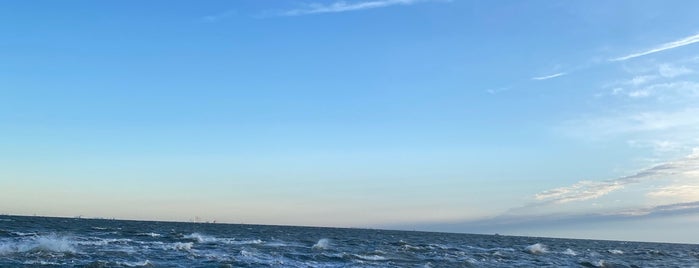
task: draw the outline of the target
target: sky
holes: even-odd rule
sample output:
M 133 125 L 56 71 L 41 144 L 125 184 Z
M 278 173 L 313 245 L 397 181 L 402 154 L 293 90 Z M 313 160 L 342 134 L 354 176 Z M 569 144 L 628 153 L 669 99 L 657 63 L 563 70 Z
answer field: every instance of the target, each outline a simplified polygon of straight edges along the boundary
M 153 1 L 0 1 L 0 214 L 95 217 L 176 221 L 205 220 L 234 223 L 358 227 L 625 240 L 699 243 L 699 44 L 699 1 L 528 1 L 403 0 L 289 1 L 267 0 L 215 1 Z

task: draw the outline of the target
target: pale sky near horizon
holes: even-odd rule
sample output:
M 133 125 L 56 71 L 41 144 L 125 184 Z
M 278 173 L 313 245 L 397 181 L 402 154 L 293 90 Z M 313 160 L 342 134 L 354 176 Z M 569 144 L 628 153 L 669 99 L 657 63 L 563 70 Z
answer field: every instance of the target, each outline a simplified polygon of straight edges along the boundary
M 299 1 L 246 0 L 236 1 L 167 1 L 2 1 L 0 9 L 0 214 L 73 216 L 186 221 L 195 217 L 218 222 L 384 228 L 699 243 L 699 120 L 699 1 L 526 1 L 398 0 Z

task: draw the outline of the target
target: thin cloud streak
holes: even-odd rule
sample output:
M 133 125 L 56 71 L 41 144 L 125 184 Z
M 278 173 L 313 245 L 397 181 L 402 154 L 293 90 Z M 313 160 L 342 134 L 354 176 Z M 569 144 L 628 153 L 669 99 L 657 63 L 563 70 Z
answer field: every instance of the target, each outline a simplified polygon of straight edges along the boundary
M 636 53 L 631 54 L 624 56 L 611 59 L 608 61 L 624 61 L 635 58 L 655 53 L 667 50 L 684 46 L 699 42 L 699 33 L 679 40 L 663 44 L 655 48 L 648 50 Z
M 219 21 L 236 15 L 238 11 L 234 10 L 228 10 L 226 11 L 221 13 L 205 16 L 201 18 L 201 21 L 211 23 Z
M 533 80 L 537 80 L 538 81 L 542 80 L 546 80 L 554 78 L 563 76 L 567 74 L 568 73 L 562 72 L 560 73 L 558 73 L 546 76 L 534 77 L 530 78 Z
M 380 8 L 399 5 L 410 5 L 422 2 L 434 1 L 432 0 L 376 0 L 370 1 L 349 3 L 344 1 L 340 1 L 329 4 L 322 4 L 318 3 L 310 4 L 305 8 L 289 10 L 281 12 L 279 15 L 284 16 L 296 16 L 329 13 L 336 13 L 362 10 Z
M 640 183 L 650 179 L 678 174 L 699 169 L 699 150 L 695 150 L 692 154 L 682 159 L 661 164 L 632 175 L 604 181 L 581 181 L 570 186 L 562 187 L 550 190 L 544 191 L 535 195 L 533 198 L 540 202 L 529 206 L 540 206 L 552 204 L 560 204 L 577 201 L 581 201 L 599 198 L 613 192 L 623 188 L 628 185 Z

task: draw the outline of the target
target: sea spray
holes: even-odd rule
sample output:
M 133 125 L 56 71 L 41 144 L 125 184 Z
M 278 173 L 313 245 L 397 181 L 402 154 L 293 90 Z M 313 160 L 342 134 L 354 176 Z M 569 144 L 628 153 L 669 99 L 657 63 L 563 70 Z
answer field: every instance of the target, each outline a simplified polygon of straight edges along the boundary
M 315 249 L 321 250 L 328 249 L 330 248 L 331 242 L 330 240 L 326 238 L 321 238 L 323 239 L 318 240 L 318 242 L 313 245 L 312 248 Z
M 525 251 L 531 254 L 540 254 L 547 253 L 548 251 L 547 247 L 544 245 L 540 243 L 535 243 L 537 244 L 528 245 L 530 246 L 525 247 Z

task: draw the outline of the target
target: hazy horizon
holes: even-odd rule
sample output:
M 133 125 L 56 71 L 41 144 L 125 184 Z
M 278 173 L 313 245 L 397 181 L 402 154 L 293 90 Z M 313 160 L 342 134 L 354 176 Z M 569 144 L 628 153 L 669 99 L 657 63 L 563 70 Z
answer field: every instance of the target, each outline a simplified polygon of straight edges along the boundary
M 183 1 L 55 2 L 5 1 L 0 7 L 0 128 L 0 214 L 186 221 L 194 219 L 231 223 L 372 228 L 663 242 L 699 243 L 699 234 L 694 231 L 699 223 L 699 17 L 699 1 L 638 2 L 632 1 L 563 3 L 555 1 L 371 0 L 333 1 L 291 1 L 245 0 L 192 2 Z

